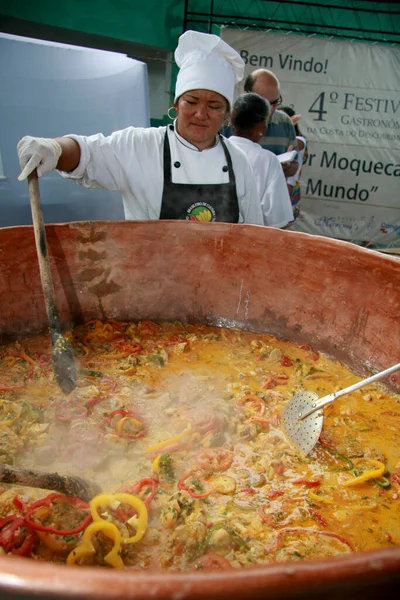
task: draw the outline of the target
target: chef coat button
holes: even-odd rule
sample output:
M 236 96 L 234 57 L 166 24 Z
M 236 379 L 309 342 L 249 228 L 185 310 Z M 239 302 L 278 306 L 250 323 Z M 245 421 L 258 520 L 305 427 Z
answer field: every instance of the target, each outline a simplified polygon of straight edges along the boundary
M 224 165 L 226 166 L 223 166 L 222 170 L 223 172 L 227 172 L 228 170 L 228 166 Z
M 172 124 L 170 126 L 169 124 L 169 128 L 172 132 L 174 129 L 174 127 Z
M 177 161 L 175 162 L 174 163 L 174 167 L 179 168 L 181 165 L 182 164 L 178 161 Z

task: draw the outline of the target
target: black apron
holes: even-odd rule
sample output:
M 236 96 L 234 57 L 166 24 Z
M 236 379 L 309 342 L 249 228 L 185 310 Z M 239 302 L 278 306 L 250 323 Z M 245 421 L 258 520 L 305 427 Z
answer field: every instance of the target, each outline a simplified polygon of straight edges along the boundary
M 236 190 L 236 181 L 229 152 L 221 136 L 220 139 L 228 165 L 223 167 L 223 171 L 229 171 L 229 182 L 222 184 L 176 184 L 172 182 L 171 169 L 172 171 L 170 147 L 168 137 L 168 131 L 166 131 L 164 139 L 164 151 L 163 155 L 164 165 L 164 183 L 161 208 L 160 219 L 168 219 L 229 222 L 237 223 L 239 219 L 239 207 Z M 180 168 L 180 162 L 174 162 L 174 168 Z

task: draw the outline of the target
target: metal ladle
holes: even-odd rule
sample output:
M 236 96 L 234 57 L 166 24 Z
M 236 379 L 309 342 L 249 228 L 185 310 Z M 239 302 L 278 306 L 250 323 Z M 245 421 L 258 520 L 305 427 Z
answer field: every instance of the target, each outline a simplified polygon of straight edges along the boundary
M 346 388 L 323 397 L 319 398 L 318 394 L 312 391 L 304 391 L 297 394 L 288 402 L 283 411 L 283 425 L 289 439 L 293 444 L 301 450 L 304 455 L 309 454 L 316 444 L 320 436 L 323 424 L 323 412 L 322 408 L 335 400 L 339 397 L 352 392 L 376 381 L 378 381 L 400 369 L 400 363 Z

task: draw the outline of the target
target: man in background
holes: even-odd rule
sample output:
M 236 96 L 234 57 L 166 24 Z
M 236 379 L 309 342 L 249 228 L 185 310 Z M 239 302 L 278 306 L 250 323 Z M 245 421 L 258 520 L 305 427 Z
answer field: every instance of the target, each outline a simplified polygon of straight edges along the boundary
M 296 133 L 290 117 L 278 109 L 282 104 L 282 99 L 279 80 L 272 72 L 266 69 L 258 69 L 249 74 L 245 80 L 244 91 L 256 93 L 268 100 L 271 107 L 270 119 L 268 125 L 267 130 L 260 142 L 261 146 L 277 155 L 282 154 L 290 150 L 297 150 Z M 286 178 L 295 174 L 298 168 L 297 160 L 292 162 L 282 163 L 282 168 Z

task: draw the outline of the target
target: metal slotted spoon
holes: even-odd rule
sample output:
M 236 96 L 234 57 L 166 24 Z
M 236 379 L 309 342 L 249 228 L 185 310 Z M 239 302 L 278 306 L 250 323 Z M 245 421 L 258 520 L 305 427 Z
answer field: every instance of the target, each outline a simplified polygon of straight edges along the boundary
M 369 384 L 382 379 L 392 373 L 400 369 L 400 363 L 346 388 L 323 397 L 319 398 L 318 394 L 312 391 L 304 391 L 299 393 L 290 400 L 283 410 L 283 424 L 290 441 L 296 446 L 306 455 L 314 448 L 320 436 L 323 424 L 323 407 L 332 402 L 339 397 L 354 391 Z

